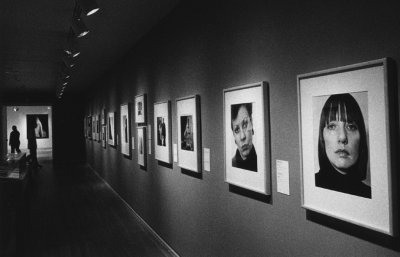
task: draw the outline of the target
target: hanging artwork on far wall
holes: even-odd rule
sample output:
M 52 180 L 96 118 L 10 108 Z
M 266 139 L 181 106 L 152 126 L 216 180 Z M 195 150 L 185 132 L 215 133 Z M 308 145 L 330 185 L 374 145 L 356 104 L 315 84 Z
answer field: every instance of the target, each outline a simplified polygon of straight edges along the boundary
M 251 190 L 262 194 L 269 195 L 271 190 L 270 172 L 269 133 L 268 115 L 269 117 L 268 102 L 264 106 L 264 100 L 269 101 L 267 84 L 266 81 L 227 89 L 223 90 L 224 114 L 225 171 L 225 181 L 230 184 Z
M 146 121 L 146 114 L 147 110 L 146 105 L 146 94 L 142 94 L 135 97 L 135 122 L 138 123 L 145 123 Z
M 391 145 L 389 121 L 389 95 L 387 59 L 378 60 L 315 72 L 298 76 L 298 89 L 301 149 L 302 201 L 302 206 L 308 210 L 320 213 L 390 235 L 395 235 L 394 221 L 397 217 L 393 215 L 394 204 L 395 200 L 392 188 L 396 184 L 392 181 L 391 160 Z
M 196 172 L 201 172 L 201 134 L 200 111 L 200 97 L 197 95 L 193 96 L 182 98 L 176 100 L 177 107 L 178 129 L 178 165 L 182 168 Z
M 115 130 L 115 112 L 109 112 L 108 114 L 107 131 L 107 136 L 108 136 L 107 140 L 109 145 L 114 146 L 116 145 Z
M 102 127 L 101 139 L 102 137 L 102 147 L 105 148 L 106 148 L 107 142 L 107 127 L 108 126 L 104 125 Z
M 92 139 L 92 118 L 93 117 L 89 116 L 87 118 L 87 131 L 86 131 L 88 139 Z
M 49 138 L 49 125 L 48 114 L 28 114 L 26 115 L 27 123 L 27 136 L 28 138 L 33 135 L 38 139 L 44 139 Z
M 130 108 L 129 104 L 124 104 L 120 106 L 120 126 L 121 132 L 120 130 L 121 140 L 121 152 L 126 156 L 130 156 L 131 154 L 131 148 L 130 121 Z
M 146 158 L 147 154 L 146 144 L 147 146 L 146 137 L 146 127 L 138 127 L 137 130 L 137 134 L 138 138 L 137 143 L 138 161 L 138 164 L 141 166 L 146 167 Z
M 159 102 L 154 104 L 154 127 L 155 157 L 158 160 L 167 163 L 172 163 L 171 152 L 171 117 L 171 104 L 169 100 L 165 102 Z

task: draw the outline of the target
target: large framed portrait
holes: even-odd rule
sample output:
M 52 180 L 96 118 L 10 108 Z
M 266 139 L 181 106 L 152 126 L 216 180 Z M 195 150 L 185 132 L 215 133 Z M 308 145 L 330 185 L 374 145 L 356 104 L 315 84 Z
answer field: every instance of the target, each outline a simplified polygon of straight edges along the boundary
M 109 112 L 108 114 L 107 131 L 107 140 L 109 145 L 114 146 L 116 145 L 115 130 L 115 112 Z
M 379 60 L 301 75 L 297 76 L 298 84 L 302 180 L 302 206 L 307 209 L 327 215 L 390 235 L 394 235 L 393 220 L 393 212 L 390 148 L 388 86 L 387 75 L 387 59 Z
M 201 133 L 200 110 L 200 96 L 198 95 L 191 96 L 182 98 L 176 100 L 177 109 L 178 127 L 178 165 L 182 168 L 196 172 L 201 172 Z
M 268 108 L 269 104 L 264 104 L 264 98 L 268 99 L 268 88 L 266 82 L 260 82 L 231 88 L 223 90 L 224 114 L 224 145 L 225 181 L 230 184 L 263 194 L 270 195 L 270 173 L 269 136 L 269 123 L 265 124 L 268 119 L 269 112 Z
M 130 119 L 130 109 L 129 102 L 128 104 L 124 104 L 120 106 L 120 129 L 121 129 L 120 133 L 121 137 L 121 151 L 123 155 L 130 156 L 131 154 L 131 146 Z
M 146 105 L 146 94 L 142 94 L 135 97 L 135 122 L 138 123 L 145 123 L 146 121 L 146 114 L 147 110 Z
M 106 109 L 102 109 L 101 114 L 101 125 L 106 125 L 106 115 L 107 117 Z
M 28 114 L 26 115 L 27 127 L 27 136 L 28 138 L 33 135 L 38 139 L 45 139 L 49 138 L 49 127 L 48 114 Z
M 138 127 L 137 130 L 137 134 L 138 138 L 137 143 L 138 161 L 138 164 L 141 166 L 146 167 L 146 158 L 147 154 L 146 144 L 147 146 L 146 137 L 146 127 L 142 126 L 144 127 Z
M 154 123 L 155 129 L 154 127 L 155 158 L 160 161 L 167 163 L 172 163 L 171 145 L 171 104 L 169 100 L 165 102 L 159 102 L 154 104 Z

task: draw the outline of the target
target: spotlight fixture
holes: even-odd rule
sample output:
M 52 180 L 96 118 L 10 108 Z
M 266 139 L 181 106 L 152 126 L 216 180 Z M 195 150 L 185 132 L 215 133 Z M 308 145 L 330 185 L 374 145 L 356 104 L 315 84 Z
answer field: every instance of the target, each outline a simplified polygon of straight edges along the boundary
M 88 34 L 89 32 L 88 28 L 86 26 L 83 21 L 80 17 L 73 17 L 72 22 L 72 28 L 75 34 L 78 38 L 82 37 Z
M 78 3 L 81 8 L 82 12 L 87 16 L 89 16 L 95 13 L 99 10 L 99 8 L 95 0 L 78 0 Z
M 13 108 L 14 113 L 15 112 L 19 111 L 19 108 L 15 106 Z
M 66 80 L 65 83 L 64 81 L 62 85 L 65 87 L 68 83 Z

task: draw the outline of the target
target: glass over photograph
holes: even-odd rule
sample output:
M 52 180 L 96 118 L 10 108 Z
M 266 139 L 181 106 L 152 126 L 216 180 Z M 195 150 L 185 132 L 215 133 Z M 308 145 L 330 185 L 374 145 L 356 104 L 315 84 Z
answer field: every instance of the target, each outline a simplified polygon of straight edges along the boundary
M 255 172 L 257 172 L 257 154 L 255 148 L 253 144 L 253 138 L 254 132 L 252 116 L 253 107 L 253 103 L 243 103 L 231 105 L 231 126 L 233 138 L 236 146 L 236 150 L 233 154 L 232 161 L 232 167 L 239 168 Z
M 166 127 L 164 119 L 164 117 L 157 117 L 157 145 L 162 146 L 166 146 Z
M 193 120 L 192 115 L 187 115 L 189 116 L 181 116 L 181 149 L 184 150 L 190 151 L 194 151 L 193 131 Z
M 318 160 L 319 169 L 315 175 L 315 186 L 323 188 L 363 197 L 367 198 L 371 198 L 370 176 L 368 163 L 369 157 L 368 145 L 367 126 L 364 116 L 367 116 L 367 92 L 362 92 L 353 94 L 347 93 L 316 97 L 320 101 L 313 102 L 324 102 L 319 118 L 315 117 L 319 122 L 317 136 L 318 134 Z M 356 96 L 364 111 L 361 110 L 360 105 L 355 98 Z

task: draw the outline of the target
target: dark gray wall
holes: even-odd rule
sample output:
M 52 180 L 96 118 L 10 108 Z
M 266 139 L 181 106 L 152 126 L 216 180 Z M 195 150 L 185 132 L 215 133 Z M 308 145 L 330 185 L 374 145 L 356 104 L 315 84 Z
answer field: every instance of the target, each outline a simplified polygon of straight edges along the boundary
M 370 6 L 367 2 L 339 1 L 299 1 L 289 4 L 283 1 L 214 1 L 198 3 L 183 3 L 149 34 L 112 70 L 98 81 L 91 92 L 95 92 L 86 109 L 86 114 L 99 114 L 102 108 L 119 112 L 120 103 L 133 103 L 136 95 L 148 93 L 148 117 L 153 130 L 153 102 L 172 100 L 172 132 L 177 130 L 175 99 L 196 94 L 201 95 L 202 146 L 211 149 L 211 172 L 204 172 L 200 178 L 182 172 L 175 162 L 172 169 L 159 164 L 154 158 L 154 145 L 148 159 L 147 171 L 138 167 L 136 149 L 131 159 L 122 156 L 119 147 L 102 149 L 100 142 L 86 141 L 86 152 L 89 164 L 113 187 L 152 228 L 182 256 L 399 256 L 398 240 L 313 213 L 309 213 L 301 208 L 300 181 L 300 158 L 296 75 L 346 65 L 387 57 L 391 57 L 397 63 L 400 59 L 400 19 L 394 2 L 383 1 Z M 222 89 L 259 81 L 268 81 L 270 94 L 272 197 L 267 199 L 245 192 L 231 191 L 224 181 Z M 287 196 L 276 192 L 276 163 L 277 159 L 289 161 L 291 195 Z M 136 124 L 132 122 L 132 131 L 137 140 Z M 173 143 L 177 143 L 177 135 L 173 132 Z M 398 143 L 396 134 L 393 143 Z

